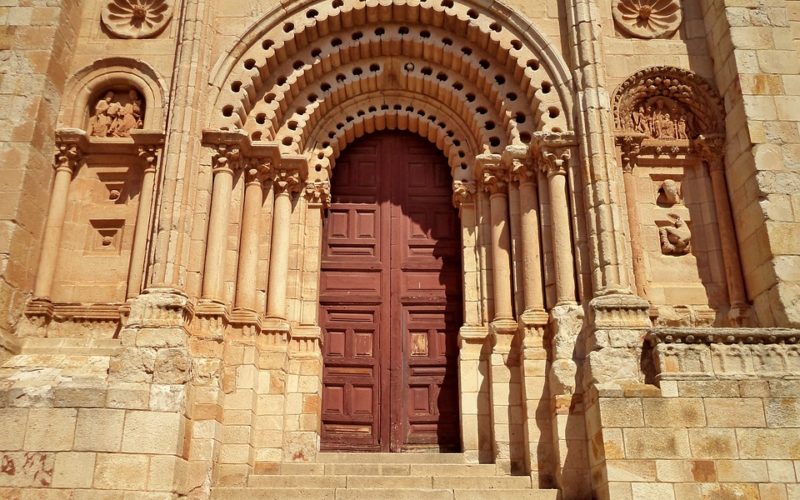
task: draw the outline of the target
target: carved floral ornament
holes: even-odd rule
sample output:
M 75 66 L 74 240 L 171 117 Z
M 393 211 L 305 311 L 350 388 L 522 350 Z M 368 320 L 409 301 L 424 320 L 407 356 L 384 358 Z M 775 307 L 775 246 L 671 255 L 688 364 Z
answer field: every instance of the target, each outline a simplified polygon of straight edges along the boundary
M 614 19 L 619 29 L 625 34 L 633 37 L 646 39 L 671 37 L 678 29 L 682 20 L 682 12 L 679 0 L 613 0 L 612 10 Z
M 677 141 L 694 140 L 701 136 L 724 135 L 724 110 L 720 97 L 707 81 L 689 71 L 671 67 L 652 67 L 638 72 L 626 80 L 616 91 L 613 98 L 615 127 L 619 136 L 634 136 L 661 141 Z
M 113 34 L 121 38 L 146 38 L 156 36 L 164 29 L 171 19 L 173 14 L 173 0 L 110 0 L 105 2 L 101 14 L 102 25 Z

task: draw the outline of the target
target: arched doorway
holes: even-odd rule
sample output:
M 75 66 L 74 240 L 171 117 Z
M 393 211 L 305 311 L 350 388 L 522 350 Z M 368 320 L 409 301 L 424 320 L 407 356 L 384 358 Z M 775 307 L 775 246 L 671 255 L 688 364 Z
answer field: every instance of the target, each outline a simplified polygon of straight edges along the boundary
M 332 180 L 332 201 L 324 222 L 320 291 L 320 325 L 323 330 L 323 350 L 322 449 L 385 451 L 401 451 L 421 447 L 457 452 L 460 447 L 457 335 L 462 322 L 462 272 L 458 214 L 451 204 L 452 180 L 446 158 L 434 146 L 416 135 L 395 131 L 367 135 L 347 148 L 337 163 Z

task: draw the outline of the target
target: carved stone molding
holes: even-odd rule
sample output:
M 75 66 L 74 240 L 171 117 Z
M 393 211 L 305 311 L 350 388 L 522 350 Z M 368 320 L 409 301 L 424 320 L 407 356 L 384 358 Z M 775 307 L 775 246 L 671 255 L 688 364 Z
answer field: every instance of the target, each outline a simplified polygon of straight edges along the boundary
M 251 157 L 243 160 L 243 167 L 245 170 L 245 179 L 247 183 L 256 182 L 261 183 L 272 177 L 272 160 L 269 158 Z
M 684 141 L 695 139 L 701 135 L 724 135 L 724 110 L 720 96 L 709 83 L 694 73 L 680 68 L 659 66 L 645 69 L 634 74 L 621 84 L 614 94 L 613 103 L 615 125 L 618 135 L 641 135 L 645 139 L 666 142 Z
M 621 32 L 631 37 L 647 39 L 671 37 L 678 29 L 682 21 L 682 10 L 679 0 L 614 0 L 612 6 L 613 16 L 617 26 Z
M 101 13 L 101 20 L 104 27 L 112 34 L 120 38 L 132 39 L 153 37 L 162 32 L 172 18 L 173 12 L 173 0 L 109 0 L 103 5 Z
M 782 329 L 703 328 L 689 329 L 652 329 L 645 337 L 647 343 L 651 346 L 653 359 L 657 370 L 657 379 L 662 380 L 676 379 L 755 378 L 795 377 L 800 375 L 800 330 Z
M 476 183 L 472 181 L 454 180 L 452 185 L 453 191 L 453 203 L 456 208 L 459 208 L 465 204 L 470 204 L 474 203 L 475 195 L 477 191 Z

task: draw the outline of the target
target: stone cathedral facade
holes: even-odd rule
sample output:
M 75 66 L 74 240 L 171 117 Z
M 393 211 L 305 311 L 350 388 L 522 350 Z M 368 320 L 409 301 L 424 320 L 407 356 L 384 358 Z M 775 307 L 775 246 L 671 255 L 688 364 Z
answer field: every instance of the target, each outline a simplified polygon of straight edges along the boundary
M 0 498 L 323 498 L 800 499 L 800 0 L 7 0 L 0 5 Z

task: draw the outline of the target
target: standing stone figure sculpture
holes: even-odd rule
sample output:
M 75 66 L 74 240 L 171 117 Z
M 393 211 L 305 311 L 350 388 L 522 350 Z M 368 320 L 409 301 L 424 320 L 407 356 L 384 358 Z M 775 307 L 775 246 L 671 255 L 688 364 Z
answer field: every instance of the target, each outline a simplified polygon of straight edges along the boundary
M 672 255 L 679 256 L 688 254 L 690 250 L 691 236 L 691 232 L 683 219 L 678 214 L 670 214 L 674 221 L 672 226 L 666 226 L 659 229 L 661 243 L 662 253 L 666 255 Z

